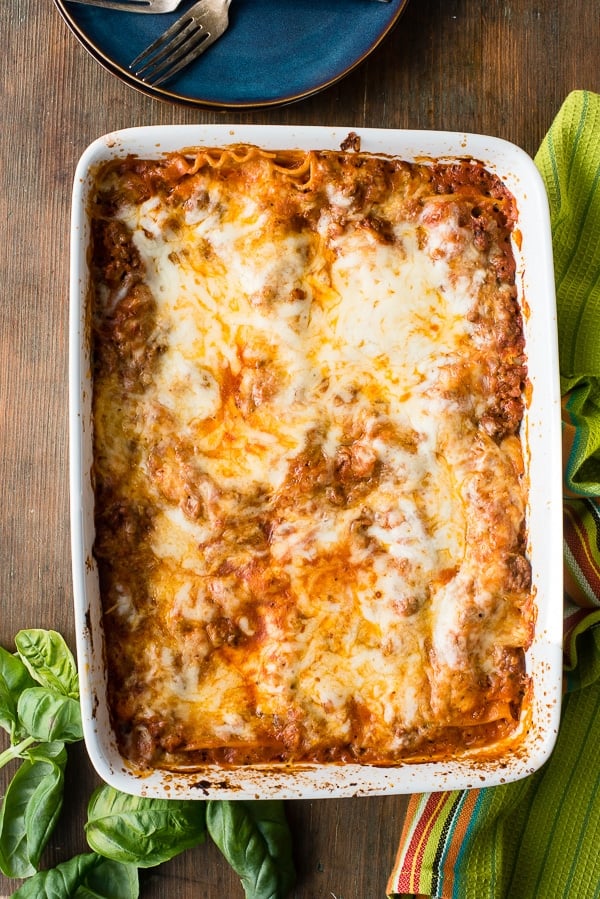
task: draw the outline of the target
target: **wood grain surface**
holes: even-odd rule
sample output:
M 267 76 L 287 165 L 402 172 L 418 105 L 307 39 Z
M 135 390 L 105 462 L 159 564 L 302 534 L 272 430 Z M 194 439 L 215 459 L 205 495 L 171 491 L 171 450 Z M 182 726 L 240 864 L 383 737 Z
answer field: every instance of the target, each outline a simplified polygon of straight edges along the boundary
M 74 646 L 69 537 L 67 404 L 69 217 L 72 179 L 77 159 L 95 137 L 121 127 L 151 124 L 231 122 L 267 124 L 312 124 L 441 129 L 487 133 L 512 141 L 533 155 L 566 94 L 577 87 L 600 91 L 600 28 L 598 0 L 411 0 L 397 27 L 359 68 L 321 94 L 284 108 L 231 114 L 176 106 L 143 96 L 108 73 L 79 44 L 50 0 L 5 0 L 0 5 L 0 99 L 2 115 L 0 130 L 0 441 L 0 644 L 12 650 L 14 633 L 22 627 L 54 627 Z M 398 841 L 407 798 L 392 797 L 294 802 L 288 804 L 299 877 L 292 899 L 382 899 Z M 206 844 L 142 876 L 142 899 L 243 898 L 239 882 L 212 845 Z M 87 797 L 97 781 L 82 747 L 70 751 L 67 798 L 60 823 L 42 862 L 47 867 L 87 849 L 83 832 Z M 19 882 L 0 878 L 0 896 L 10 896 Z

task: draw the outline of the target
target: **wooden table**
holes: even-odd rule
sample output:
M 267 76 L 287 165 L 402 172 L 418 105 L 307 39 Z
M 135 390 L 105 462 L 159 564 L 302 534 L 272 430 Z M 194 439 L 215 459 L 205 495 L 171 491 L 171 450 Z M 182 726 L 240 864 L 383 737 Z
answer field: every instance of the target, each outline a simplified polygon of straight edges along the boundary
M 50 0 L 5 0 L 0 6 L 1 109 L 0 152 L 1 365 L 0 370 L 0 541 L 0 644 L 12 650 L 15 631 L 34 626 L 56 628 L 74 645 L 69 542 L 67 451 L 68 236 L 71 187 L 75 163 L 88 143 L 105 132 L 130 125 L 231 122 L 267 124 L 321 124 L 477 131 L 509 139 L 533 155 L 566 94 L 577 87 L 600 91 L 600 24 L 596 0 L 412 0 L 397 27 L 368 60 L 342 81 L 317 96 L 284 108 L 231 114 L 165 105 L 124 85 L 98 65 L 76 41 Z M 295 843 L 299 880 L 294 899 L 383 899 L 406 806 L 406 797 L 290 802 L 288 807 Z M 212 845 L 206 844 L 142 876 L 143 899 L 232 898 L 244 896 L 237 879 Z M 87 797 L 97 780 L 81 747 L 71 750 L 66 803 L 60 824 L 43 859 L 46 867 L 87 850 L 83 830 Z M 0 896 L 9 896 L 19 883 L 0 879 Z

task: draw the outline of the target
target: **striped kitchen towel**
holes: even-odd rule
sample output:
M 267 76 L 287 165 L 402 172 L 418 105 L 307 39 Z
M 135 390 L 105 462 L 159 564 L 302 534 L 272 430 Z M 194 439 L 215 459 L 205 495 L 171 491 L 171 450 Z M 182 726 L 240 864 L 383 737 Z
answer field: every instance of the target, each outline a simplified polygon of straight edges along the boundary
M 535 159 L 547 189 L 550 204 L 557 298 L 561 387 L 563 400 L 564 522 L 564 642 L 565 694 L 558 740 L 550 759 L 537 773 L 516 783 L 476 790 L 411 795 L 395 864 L 387 886 L 389 899 L 410 896 L 460 899 L 592 899 L 600 897 L 600 95 L 576 90 L 566 98 Z

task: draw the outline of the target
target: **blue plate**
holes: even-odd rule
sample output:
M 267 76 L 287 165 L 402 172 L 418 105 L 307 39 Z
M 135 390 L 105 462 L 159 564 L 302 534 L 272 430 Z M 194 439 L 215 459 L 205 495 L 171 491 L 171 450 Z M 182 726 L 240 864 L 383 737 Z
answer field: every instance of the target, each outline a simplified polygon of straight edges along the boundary
M 55 0 L 56 6 L 80 42 L 104 67 L 130 85 L 153 97 L 205 108 L 251 108 L 281 105 L 307 97 L 340 80 L 359 64 L 376 48 L 397 22 L 408 0 L 377 2 L 373 0 L 233 0 L 229 11 L 230 23 L 227 32 L 194 63 L 164 86 L 152 87 L 134 76 L 127 68 L 130 61 L 181 15 L 190 4 L 182 4 L 177 12 L 159 15 L 123 12 L 79 4 L 68 0 Z

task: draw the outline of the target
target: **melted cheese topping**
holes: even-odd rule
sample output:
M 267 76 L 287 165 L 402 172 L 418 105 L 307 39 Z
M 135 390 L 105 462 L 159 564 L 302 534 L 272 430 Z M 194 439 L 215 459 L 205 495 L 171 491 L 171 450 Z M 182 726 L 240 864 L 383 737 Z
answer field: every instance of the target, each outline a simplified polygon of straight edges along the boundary
M 452 172 L 393 161 L 339 154 L 310 154 L 310 180 L 292 177 L 269 156 L 251 150 L 215 158 L 111 165 L 99 176 L 94 257 L 96 278 L 94 406 L 99 563 L 105 610 L 113 716 L 125 755 L 148 764 L 172 765 L 214 760 L 235 763 L 281 760 L 386 761 L 461 751 L 480 738 L 491 742 L 516 724 L 524 691 L 523 652 L 531 640 L 532 614 L 524 540 L 526 497 L 519 438 L 520 394 L 525 375 L 520 319 L 512 279 L 496 261 L 509 258 L 511 199 L 474 163 Z M 508 395 L 517 408 L 507 416 Z

